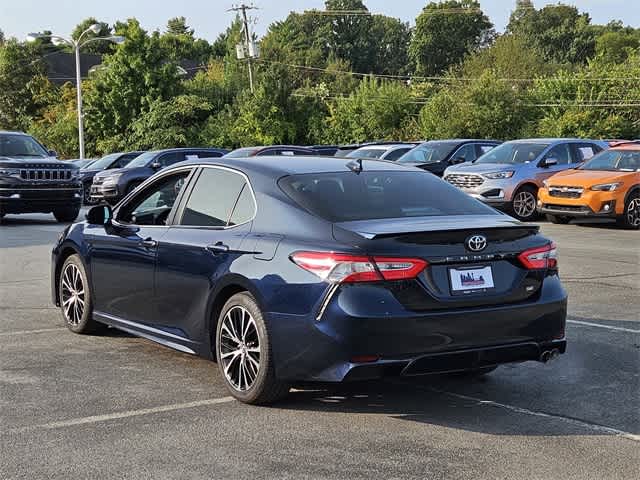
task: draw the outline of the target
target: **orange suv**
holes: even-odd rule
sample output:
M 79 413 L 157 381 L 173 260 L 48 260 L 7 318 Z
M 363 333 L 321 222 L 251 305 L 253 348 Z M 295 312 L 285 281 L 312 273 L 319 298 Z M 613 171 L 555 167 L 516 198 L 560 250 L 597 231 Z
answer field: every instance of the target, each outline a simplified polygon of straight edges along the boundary
M 619 224 L 627 228 L 640 229 L 640 141 L 617 144 L 613 147 L 596 155 L 576 169 L 562 171 L 552 176 L 543 182 L 544 186 L 538 192 L 538 212 L 545 214 L 551 223 L 566 223 L 575 218 L 596 217 L 615 218 Z

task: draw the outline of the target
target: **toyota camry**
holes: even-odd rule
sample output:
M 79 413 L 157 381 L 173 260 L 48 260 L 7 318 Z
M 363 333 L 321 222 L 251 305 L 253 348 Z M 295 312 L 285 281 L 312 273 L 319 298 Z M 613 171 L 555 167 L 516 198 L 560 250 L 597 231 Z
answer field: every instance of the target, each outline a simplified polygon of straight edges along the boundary
M 203 159 L 181 163 L 157 173 L 115 206 L 95 206 L 87 213 L 87 220 L 63 231 L 52 253 L 52 297 L 69 329 L 76 333 L 98 332 L 105 324 L 185 352 L 215 360 L 230 393 L 245 403 L 266 404 L 284 397 L 293 383 L 304 381 L 336 382 L 452 372 L 482 375 L 505 363 L 549 360 L 565 352 L 566 294 L 559 279 L 556 246 L 532 225 L 526 225 L 487 206 L 427 172 L 385 161 L 320 158 L 263 157 L 258 161 L 249 158 Z

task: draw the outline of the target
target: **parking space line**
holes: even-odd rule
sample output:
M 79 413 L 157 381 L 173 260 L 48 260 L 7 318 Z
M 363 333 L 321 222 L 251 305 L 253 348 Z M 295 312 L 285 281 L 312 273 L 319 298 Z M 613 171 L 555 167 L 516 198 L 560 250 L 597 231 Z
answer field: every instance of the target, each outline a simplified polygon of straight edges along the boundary
M 586 326 L 602 328 L 611 330 L 615 331 L 619 331 L 623 332 L 630 333 L 640 334 L 640 330 L 628 329 L 629 328 L 618 327 L 606 325 L 595 323 L 581 321 L 573 320 L 567 320 L 567 323 L 569 323 Z
M 232 396 L 218 398 L 201 400 L 178 404 L 172 404 L 155 407 L 98 415 L 77 418 L 47 423 L 33 426 L 29 426 L 12 430 L 14 432 L 24 432 L 42 429 L 49 430 L 80 425 L 97 423 L 126 418 L 186 409 L 227 403 L 235 401 Z
M 545 412 L 536 411 L 497 402 L 461 394 L 451 392 L 434 388 L 427 388 L 434 392 L 465 400 L 477 402 L 479 405 L 483 405 L 497 407 L 517 413 L 545 418 L 556 420 L 593 431 L 602 434 L 618 436 L 633 441 L 640 442 L 640 435 L 597 424 L 592 423 L 574 418 Z
M 68 329 L 64 327 L 58 327 L 56 328 L 35 329 L 33 330 L 25 330 L 9 332 L 0 332 L 0 337 L 11 336 L 23 335 L 43 333 L 50 332 L 66 330 Z

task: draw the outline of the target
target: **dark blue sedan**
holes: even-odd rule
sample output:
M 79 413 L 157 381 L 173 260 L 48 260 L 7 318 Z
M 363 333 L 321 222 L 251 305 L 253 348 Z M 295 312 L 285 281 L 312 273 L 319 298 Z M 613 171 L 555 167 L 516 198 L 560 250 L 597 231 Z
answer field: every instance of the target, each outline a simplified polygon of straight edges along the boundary
M 198 160 L 178 164 L 157 173 L 113 208 L 101 205 L 90 210 L 86 221 L 67 228 L 52 252 L 52 294 L 68 328 L 77 334 L 95 331 L 106 324 L 183 351 L 216 360 L 230 392 L 243 403 L 266 404 L 285 396 L 291 384 L 300 381 L 335 382 L 448 372 L 487 373 L 501 363 L 535 360 L 546 361 L 565 351 L 566 294 L 559 280 L 555 245 L 532 227 L 497 212 L 436 177 L 421 170 L 381 161 L 310 157 L 304 162 L 288 157 L 264 157 L 259 160 L 245 158 Z

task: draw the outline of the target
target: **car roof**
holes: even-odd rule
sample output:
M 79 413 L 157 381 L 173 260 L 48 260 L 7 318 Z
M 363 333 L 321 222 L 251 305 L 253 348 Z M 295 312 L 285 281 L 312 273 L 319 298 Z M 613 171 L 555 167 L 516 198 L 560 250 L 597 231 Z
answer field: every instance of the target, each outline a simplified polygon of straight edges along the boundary
M 584 142 L 603 143 L 607 143 L 601 140 L 590 139 L 576 138 L 530 138 L 526 139 L 519 139 L 511 140 L 504 143 L 547 143 L 549 144 L 563 142 Z
M 252 158 L 239 157 L 235 158 L 219 158 L 192 160 L 178 163 L 171 167 L 194 165 L 204 165 L 221 166 L 236 169 L 248 173 L 257 173 L 277 178 L 288 175 L 314 173 L 350 171 L 348 164 L 355 162 L 353 160 L 337 157 L 309 156 L 302 157 L 282 156 L 262 156 L 259 162 Z M 410 170 L 423 171 L 419 169 L 400 165 L 394 162 L 374 159 L 362 159 L 362 171 L 379 171 L 392 170 L 403 171 Z
M 223 148 L 211 147 L 182 147 L 180 148 L 172 148 L 150 151 L 150 153 L 156 153 L 154 154 L 171 152 L 192 151 L 196 150 L 205 151 L 227 151 Z M 143 153 L 148 153 L 146 152 L 140 152 Z
M 24 132 L 18 131 L 12 131 L 4 130 L 0 130 L 0 134 L 7 135 L 15 135 L 26 136 L 30 136 L 30 135 Z
M 400 143 L 398 144 L 389 144 L 381 145 L 379 144 L 363 146 L 355 150 L 356 152 L 360 150 L 380 150 L 384 151 L 399 148 L 404 148 L 411 147 L 416 144 L 406 143 Z
M 617 144 L 611 147 L 610 150 L 639 150 L 640 152 L 640 142 L 637 141 L 633 142 L 629 141 L 631 142 L 626 142 Z

